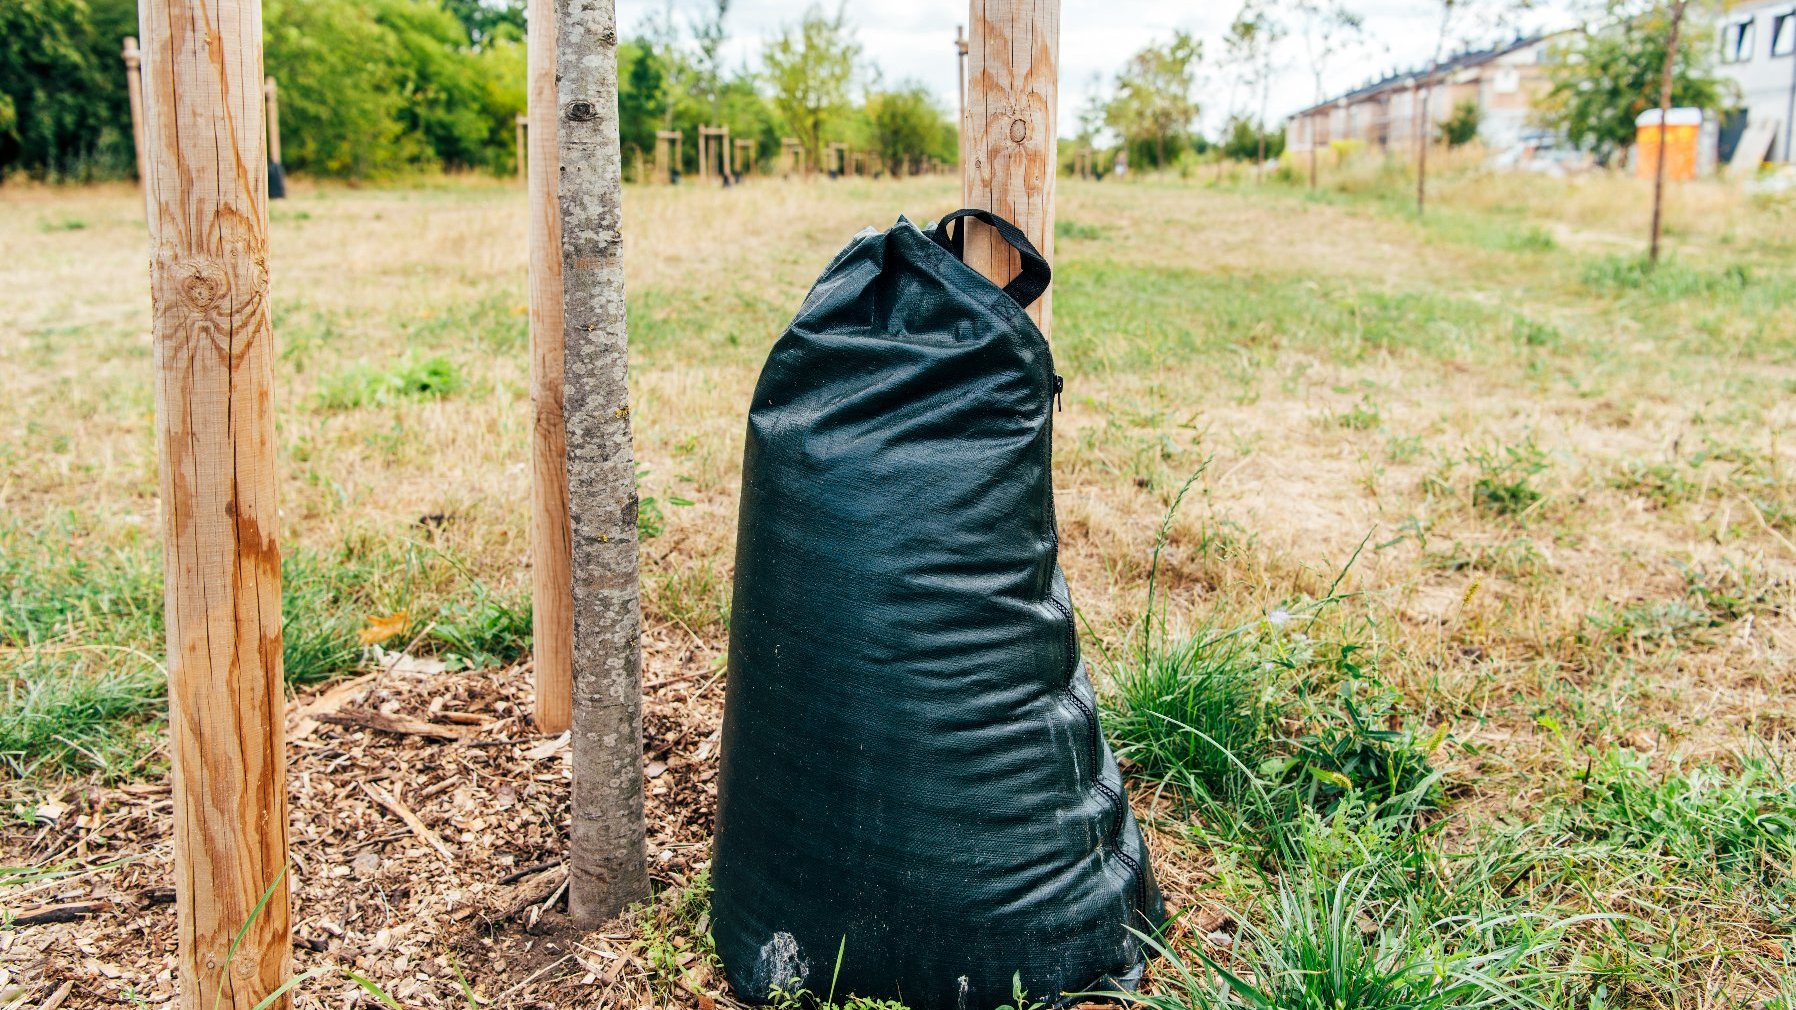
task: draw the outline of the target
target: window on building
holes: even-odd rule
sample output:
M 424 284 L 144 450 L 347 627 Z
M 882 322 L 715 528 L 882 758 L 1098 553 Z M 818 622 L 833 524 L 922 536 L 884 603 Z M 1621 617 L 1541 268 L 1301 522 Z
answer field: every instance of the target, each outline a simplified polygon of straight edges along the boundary
M 1749 62 L 1753 55 L 1755 20 L 1747 19 L 1730 23 L 1724 26 L 1722 33 L 1722 43 L 1721 62 L 1728 64 Z
M 1773 56 L 1788 56 L 1796 52 L 1796 9 L 1773 17 L 1771 51 Z

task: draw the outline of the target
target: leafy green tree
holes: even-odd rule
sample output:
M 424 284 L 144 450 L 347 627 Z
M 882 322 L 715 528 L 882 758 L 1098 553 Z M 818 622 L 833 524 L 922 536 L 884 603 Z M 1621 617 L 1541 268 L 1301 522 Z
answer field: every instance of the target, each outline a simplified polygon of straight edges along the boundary
M 1256 97 L 1253 130 L 1261 142 L 1254 156 L 1256 179 L 1268 157 L 1276 157 L 1276 153 L 1268 150 L 1266 125 L 1271 83 L 1277 70 L 1274 64 L 1277 47 L 1288 31 L 1267 0 L 1245 0 L 1238 14 L 1228 27 L 1224 40 L 1229 62 L 1244 69 L 1249 92 Z
M 398 39 L 370 16 L 360 0 L 264 0 L 265 68 L 280 83 L 284 162 L 291 171 L 321 175 L 357 177 L 386 174 L 428 163 L 431 152 L 420 136 L 408 132 L 401 116 L 408 97 L 404 94 Z
M 847 20 L 845 3 L 833 16 L 826 15 L 820 6 L 811 6 L 800 22 L 769 42 L 762 55 L 773 106 L 806 151 L 813 164 L 820 164 L 825 133 L 833 124 L 845 118 L 852 108 L 850 94 L 861 49 Z
M 1327 98 L 1324 81 L 1328 66 L 1334 57 L 1359 44 L 1363 40 L 1364 18 L 1340 0 L 1295 0 L 1291 8 L 1298 20 L 1306 57 L 1312 77 L 1314 106 L 1320 106 Z M 1319 176 L 1319 138 L 1314 135 L 1314 118 L 1310 124 L 1308 180 L 1310 190 L 1317 188 Z
M 1440 125 L 1439 130 L 1441 138 L 1450 148 L 1457 148 L 1469 143 L 1477 137 L 1481 122 L 1481 111 L 1477 101 L 1470 99 L 1465 99 L 1456 104 L 1450 115 Z
M 870 130 L 870 145 L 890 173 L 899 174 L 909 164 L 930 156 L 953 160 L 956 146 L 956 131 L 928 89 L 920 83 L 908 83 L 891 90 L 870 93 L 865 100 Z
M 690 63 L 691 71 L 688 90 L 694 100 L 708 106 L 713 124 L 722 117 L 723 93 L 728 79 L 722 63 L 722 48 L 728 37 L 725 22 L 732 0 L 711 0 L 705 16 L 693 21 L 691 29 L 698 56 Z
M 1165 166 L 1188 145 L 1194 121 L 1201 110 L 1193 95 L 1197 67 L 1202 53 L 1201 43 L 1187 32 L 1179 31 L 1164 45 L 1151 44 L 1133 55 L 1117 77 L 1115 94 L 1106 107 L 1103 121 L 1121 137 L 1136 165 Z
M 117 0 L 0 0 L 0 175 L 18 169 L 40 177 L 87 179 L 128 175 L 132 170 L 133 152 L 120 49 L 124 35 L 137 34 L 135 5 Z
M 441 0 L 442 6 L 463 25 L 470 42 L 476 45 L 482 45 L 499 36 L 522 37 L 526 29 L 526 0 Z
M 1268 131 L 1260 128 L 1255 120 L 1246 116 L 1237 116 L 1230 119 L 1220 149 L 1223 156 L 1232 160 L 1251 161 L 1278 158 L 1284 151 L 1286 138 L 1284 130 Z
M 421 137 L 434 159 L 447 168 L 495 167 L 488 150 L 495 146 L 494 127 L 510 137 L 517 108 L 506 115 L 487 101 L 491 97 L 483 66 L 470 50 L 462 23 L 433 0 L 375 0 L 367 5 L 375 21 L 391 33 L 396 44 L 398 86 L 405 99 L 399 109 L 399 120 L 406 133 Z
M 655 133 L 664 126 L 668 112 L 667 77 L 664 61 L 652 42 L 645 38 L 622 42 L 618 49 L 620 86 L 619 101 L 620 145 L 627 159 L 642 158 L 652 160 L 655 149 Z
M 1659 105 L 1661 76 L 1668 51 L 1668 13 L 1659 7 L 1650 11 L 1612 19 L 1599 26 L 1586 26 L 1555 47 L 1548 68 L 1550 88 L 1536 106 L 1540 123 L 1561 133 L 1573 145 L 1591 151 L 1606 165 L 1633 143 L 1639 114 Z M 1730 96 L 1731 86 L 1713 72 L 1713 34 L 1689 25 L 1682 34 L 1673 64 L 1672 106 L 1718 109 Z

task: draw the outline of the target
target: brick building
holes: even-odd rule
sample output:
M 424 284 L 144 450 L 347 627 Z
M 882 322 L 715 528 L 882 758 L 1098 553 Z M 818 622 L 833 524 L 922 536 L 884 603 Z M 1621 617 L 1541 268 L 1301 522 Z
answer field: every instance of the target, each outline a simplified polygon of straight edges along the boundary
M 1470 100 L 1480 108 L 1480 140 L 1493 149 L 1513 148 L 1526 141 L 1534 102 L 1548 87 L 1546 71 L 1551 35 L 1523 38 L 1488 49 L 1457 54 L 1442 61 L 1432 98 L 1427 102 L 1432 135 L 1460 103 Z M 1296 112 L 1287 121 L 1287 150 L 1306 153 L 1314 144 L 1324 148 L 1336 141 L 1354 139 L 1374 150 L 1411 150 L 1423 128 L 1421 117 L 1428 72 L 1424 69 L 1391 75 L 1343 95 Z

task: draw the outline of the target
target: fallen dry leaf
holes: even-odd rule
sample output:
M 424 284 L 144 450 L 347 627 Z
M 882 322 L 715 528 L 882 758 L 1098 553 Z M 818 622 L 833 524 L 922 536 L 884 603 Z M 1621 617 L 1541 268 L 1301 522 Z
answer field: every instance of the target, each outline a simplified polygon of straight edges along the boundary
M 410 625 L 409 612 L 399 611 L 385 616 L 369 616 L 358 637 L 361 644 L 371 645 L 386 641 L 403 633 Z

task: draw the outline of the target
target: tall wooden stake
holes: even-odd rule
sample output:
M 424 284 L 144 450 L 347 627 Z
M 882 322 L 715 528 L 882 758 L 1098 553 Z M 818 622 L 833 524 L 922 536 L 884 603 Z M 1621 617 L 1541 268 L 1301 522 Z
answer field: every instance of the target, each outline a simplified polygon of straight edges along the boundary
M 1051 263 L 1053 256 L 1056 168 L 1057 64 L 1060 21 L 1060 0 L 971 0 L 968 91 L 963 122 L 963 206 L 988 209 L 1014 222 Z M 964 261 L 1000 285 L 1007 283 L 1021 267 L 1017 253 L 988 227 L 973 221 L 962 221 L 967 233 Z M 1051 335 L 1051 289 L 1027 310 L 1045 335 Z
M 520 112 L 515 119 L 515 127 L 516 171 L 518 182 L 528 187 L 527 174 L 527 134 L 528 116 Z
M 267 147 L 269 159 L 274 165 L 283 165 L 279 119 L 278 88 L 274 77 L 265 77 L 264 86 L 267 122 Z
M 563 414 L 564 323 L 560 212 L 557 197 L 556 1 L 530 0 L 527 34 L 528 125 L 523 138 L 530 147 L 526 160 L 528 175 L 531 380 L 534 420 L 532 446 L 533 487 L 531 537 L 533 601 L 534 718 L 538 729 L 549 734 L 566 731 L 571 724 L 573 627 L 565 429 Z
M 272 397 L 274 346 L 269 307 L 266 182 L 262 95 L 262 24 L 259 0 L 142 0 L 145 162 L 163 531 L 180 1001 L 184 1010 L 250 1010 L 289 977 L 291 953 L 283 726 L 281 589 Z
M 965 34 L 964 26 L 957 25 L 955 44 L 957 55 L 957 82 L 959 90 L 959 121 L 961 125 L 958 138 L 958 146 L 962 163 L 966 163 L 966 131 L 965 127 L 967 108 L 966 92 L 967 82 L 967 60 L 969 52 L 969 41 Z
M 272 200 L 286 197 L 286 183 L 282 156 L 279 114 L 278 89 L 274 78 L 270 75 L 264 79 L 264 90 L 267 124 L 267 148 L 269 164 L 268 195 Z
M 128 97 L 136 162 L 135 167 L 140 181 L 145 175 L 146 154 L 144 142 L 141 67 L 141 56 L 137 38 L 128 36 L 123 40 L 122 55 L 126 68 Z
M 572 538 L 573 646 L 573 776 L 569 908 L 576 923 L 593 925 L 648 894 L 643 797 L 637 499 L 629 413 L 616 51 L 617 31 L 614 0 L 556 0 L 559 180 L 564 305 L 566 458 Z

